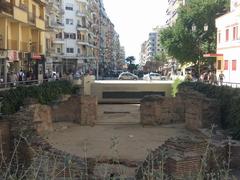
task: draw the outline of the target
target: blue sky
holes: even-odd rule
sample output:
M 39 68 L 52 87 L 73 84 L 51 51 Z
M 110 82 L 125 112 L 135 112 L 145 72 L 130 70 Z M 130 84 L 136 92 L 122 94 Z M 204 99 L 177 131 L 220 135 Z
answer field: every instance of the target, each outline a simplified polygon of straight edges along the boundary
M 158 25 L 164 25 L 166 20 L 166 14 L 167 4 L 168 4 L 167 0 L 103 0 L 106 11 L 109 17 L 115 26 L 116 31 L 119 32 L 121 45 L 125 46 L 126 56 L 134 56 L 138 59 L 142 42 L 148 39 L 148 34 L 152 29 L 154 27 Z

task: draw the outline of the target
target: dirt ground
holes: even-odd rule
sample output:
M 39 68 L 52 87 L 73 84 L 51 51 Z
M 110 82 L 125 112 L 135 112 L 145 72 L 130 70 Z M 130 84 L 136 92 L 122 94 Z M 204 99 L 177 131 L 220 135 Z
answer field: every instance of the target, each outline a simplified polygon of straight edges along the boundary
M 185 129 L 183 124 L 177 125 L 160 126 L 156 127 L 151 126 L 147 127 L 142 127 L 139 123 L 139 105 L 128 105 L 122 104 L 120 105 L 99 105 L 99 109 L 98 113 L 99 119 L 98 125 L 92 127 L 80 126 L 76 124 L 66 123 L 58 123 L 54 124 L 54 132 L 50 133 L 47 138 L 52 145 L 57 148 L 82 157 L 90 157 L 100 159 L 98 160 L 116 158 L 132 161 L 140 161 L 144 160 L 149 150 L 154 149 L 161 145 L 166 140 L 171 137 L 184 135 L 191 136 Z

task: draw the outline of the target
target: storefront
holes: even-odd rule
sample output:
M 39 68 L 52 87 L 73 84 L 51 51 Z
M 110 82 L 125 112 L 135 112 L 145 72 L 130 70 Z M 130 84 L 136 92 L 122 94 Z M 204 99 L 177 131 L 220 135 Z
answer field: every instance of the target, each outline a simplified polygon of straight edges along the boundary
M 34 53 L 29 53 L 28 62 L 28 70 L 26 71 L 31 72 L 32 76 L 32 79 L 37 80 L 42 80 L 44 76 L 45 68 L 45 56 L 43 55 L 38 54 Z

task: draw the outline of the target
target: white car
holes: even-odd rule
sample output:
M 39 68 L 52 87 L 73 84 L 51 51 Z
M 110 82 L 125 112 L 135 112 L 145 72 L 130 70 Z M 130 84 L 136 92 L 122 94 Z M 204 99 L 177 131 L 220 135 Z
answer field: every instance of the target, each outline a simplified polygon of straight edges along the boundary
M 161 80 L 161 75 L 158 73 L 150 73 L 148 74 L 147 74 L 143 76 L 143 80 Z
M 118 78 L 120 80 L 138 80 L 138 76 L 135 75 L 129 72 L 124 72 L 120 74 Z

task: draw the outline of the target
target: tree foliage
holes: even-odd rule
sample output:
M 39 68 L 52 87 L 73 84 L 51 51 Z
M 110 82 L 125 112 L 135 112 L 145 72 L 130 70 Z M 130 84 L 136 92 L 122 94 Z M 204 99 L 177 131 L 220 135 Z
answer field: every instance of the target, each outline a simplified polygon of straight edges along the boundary
M 167 62 L 167 56 L 165 52 L 163 51 L 161 51 L 161 52 L 155 55 L 154 59 L 159 62 L 162 64 L 160 65 L 162 65 Z
M 179 8 L 178 13 L 178 17 L 174 25 L 166 28 L 161 31 L 160 39 L 161 43 L 168 54 L 169 55 L 175 57 L 181 64 L 192 62 L 196 64 L 198 60 L 202 60 L 205 53 L 216 53 L 216 36 L 215 19 L 227 11 L 227 5 L 229 4 L 229 0 L 188 0 L 186 5 Z M 206 23 L 208 26 L 208 30 L 206 33 L 203 28 Z M 196 27 L 196 31 L 194 32 L 192 31 L 192 27 L 195 23 Z
M 132 63 L 136 60 L 134 56 L 128 56 L 125 60 L 127 63 L 132 64 L 134 64 Z

